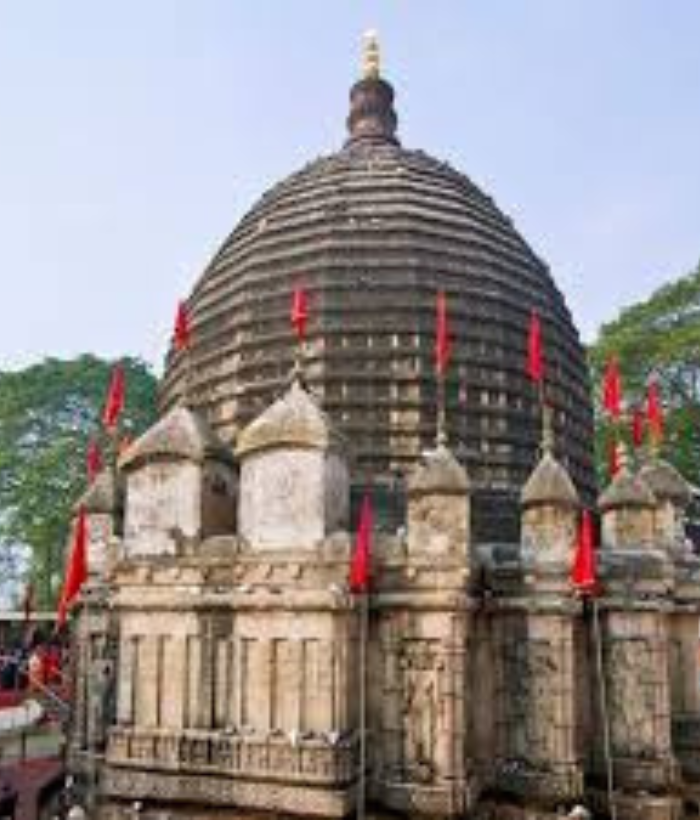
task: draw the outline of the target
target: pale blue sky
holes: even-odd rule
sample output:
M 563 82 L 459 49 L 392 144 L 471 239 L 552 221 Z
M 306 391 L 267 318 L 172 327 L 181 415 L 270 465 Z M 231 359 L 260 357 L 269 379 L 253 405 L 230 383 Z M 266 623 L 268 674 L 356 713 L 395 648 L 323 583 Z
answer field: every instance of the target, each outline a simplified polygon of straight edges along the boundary
M 311 158 L 337 149 L 343 142 L 348 90 L 357 73 L 360 36 L 367 27 L 380 30 L 386 76 L 395 84 L 402 142 L 450 161 L 490 192 L 552 269 L 586 337 L 620 306 L 642 297 L 663 281 L 692 269 L 700 257 L 700 4 L 694 0 L 431 0 L 103 0 L 0 0 L 0 367 L 19 366 L 48 355 L 69 356 L 82 352 L 141 355 L 159 366 L 170 331 L 175 302 L 185 294 L 239 217 L 267 187 Z

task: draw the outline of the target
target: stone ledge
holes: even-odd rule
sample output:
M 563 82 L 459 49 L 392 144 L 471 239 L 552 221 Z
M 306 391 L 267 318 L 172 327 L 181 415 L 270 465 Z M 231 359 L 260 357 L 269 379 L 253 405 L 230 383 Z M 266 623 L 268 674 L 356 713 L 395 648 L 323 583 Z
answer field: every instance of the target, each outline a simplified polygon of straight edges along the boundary
M 156 801 L 160 803 L 191 804 L 249 809 L 273 812 L 285 812 L 303 817 L 338 818 L 346 817 L 354 805 L 354 791 L 350 789 L 316 789 L 308 785 L 292 785 L 252 779 L 236 779 L 224 776 L 162 772 L 148 772 L 108 765 L 103 771 L 102 790 L 106 796 L 130 801 L 139 800 Z
M 355 743 L 350 739 L 339 740 L 335 745 L 318 738 L 298 739 L 294 744 L 286 735 L 261 737 L 223 735 L 223 733 L 189 730 L 181 732 L 133 729 L 113 729 L 110 734 L 107 758 L 108 765 L 133 770 L 147 769 L 158 773 L 177 772 L 221 774 L 245 778 L 259 778 L 271 783 L 281 781 L 312 787 L 344 787 L 353 780 L 355 768 Z

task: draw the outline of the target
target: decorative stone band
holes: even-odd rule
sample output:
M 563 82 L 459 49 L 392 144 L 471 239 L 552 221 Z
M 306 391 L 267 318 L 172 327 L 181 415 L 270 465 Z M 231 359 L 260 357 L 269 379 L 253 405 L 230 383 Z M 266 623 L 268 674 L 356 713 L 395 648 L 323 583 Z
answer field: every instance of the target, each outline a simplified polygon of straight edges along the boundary
M 574 762 L 546 767 L 538 767 L 523 759 L 503 759 L 497 763 L 494 772 L 495 786 L 505 794 L 536 801 L 545 804 L 557 805 L 559 802 L 579 798 L 583 793 L 583 776 L 581 767 Z
M 350 737 L 334 742 L 316 737 L 292 739 L 287 735 L 260 737 L 226 735 L 222 732 L 125 729 L 118 728 L 111 731 L 107 756 L 108 763 L 112 766 L 135 768 L 143 770 L 212 773 L 300 784 L 306 787 L 343 787 L 351 783 L 354 776 L 354 752 L 355 744 Z
M 235 779 L 214 773 L 204 778 L 200 774 L 155 772 L 133 769 L 124 769 L 108 765 L 103 774 L 103 791 L 106 796 L 125 800 L 146 799 L 160 803 L 182 803 L 231 807 L 237 806 L 255 810 L 292 813 L 302 817 L 341 818 L 349 814 L 354 802 L 353 789 L 313 789 L 300 784 L 289 784 L 260 779 Z M 131 809 L 127 809 L 124 813 L 116 816 L 133 817 Z
M 374 786 L 381 795 L 382 801 L 395 811 L 408 812 L 432 816 L 449 817 L 462 817 L 474 804 L 476 798 L 467 782 L 455 780 L 447 783 L 436 785 L 419 785 L 415 783 L 388 781 Z

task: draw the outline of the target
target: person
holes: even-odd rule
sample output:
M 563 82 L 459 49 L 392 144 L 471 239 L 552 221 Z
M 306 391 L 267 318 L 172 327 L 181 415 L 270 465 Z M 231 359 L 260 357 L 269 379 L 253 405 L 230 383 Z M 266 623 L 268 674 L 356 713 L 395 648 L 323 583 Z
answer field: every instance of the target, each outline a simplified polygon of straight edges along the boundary
M 44 683 L 44 671 L 45 667 L 42 647 L 37 646 L 30 654 L 28 662 L 28 682 L 31 689 L 41 688 Z

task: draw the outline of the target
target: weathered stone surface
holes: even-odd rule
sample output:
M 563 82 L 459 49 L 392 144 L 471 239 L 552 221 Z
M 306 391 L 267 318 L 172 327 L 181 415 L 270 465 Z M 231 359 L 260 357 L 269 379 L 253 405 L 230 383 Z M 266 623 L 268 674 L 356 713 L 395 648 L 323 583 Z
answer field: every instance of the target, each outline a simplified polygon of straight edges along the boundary
M 569 474 L 566 470 L 554 457 L 552 453 L 546 452 L 525 484 L 521 492 L 521 506 L 526 509 L 541 505 L 578 508 L 580 502 L 578 494 Z
M 202 418 L 190 409 L 182 407 L 173 410 L 134 443 L 119 463 L 126 476 L 125 551 L 129 556 L 148 555 L 174 555 L 183 549 L 185 541 L 234 531 L 237 481 L 231 452 L 221 443 Z
M 697 795 L 700 706 L 696 684 L 700 564 L 682 551 L 667 518 L 679 505 L 678 483 L 668 470 L 645 481 L 624 470 L 602 496 L 601 595 L 594 603 L 577 600 L 567 588 L 579 496 L 589 502 L 591 413 L 582 355 L 565 310 L 545 271 L 491 203 L 465 179 L 426 157 L 399 149 L 389 86 L 370 82 L 354 89 L 351 141 L 344 152 L 309 168 L 270 194 L 244 221 L 201 282 L 194 299 L 195 349 L 171 362 L 163 393 L 170 413 L 132 446 L 121 462 L 127 482 L 124 537 L 107 487 L 94 487 L 95 543 L 116 544 L 115 561 L 84 587 L 78 619 L 76 709 L 71 735 L 71 767 L 85 777 L 85 747 L 96 750 L 104 820 L 135 816 L 134 800 L 147 818 L 340 818 L 354 813 L 359 791 L 362 739 L 366 740 L 366 787 L 379 819 L 392 811 L 403 817 L 550 820 L 577 803 L 590 804 L 596 817 L 605 811 L 603 739 L 609 729 L 620 817 L 675 820 L 680 796 Z M 446 389 L 449 440 L 460 443 L 459 459 L 441 446 L 426 456 L 405 485 L 409 513 L 395 533 L 372 533 L 370 594 L 356 597 L 347 590 L 354 535 L 348 528 L 348 469 L 332 421 L 349 434 L 355 485 L 369 476 L 397 489 L 435 431 L 432 298 L 439 287 L 449 291 L 456 346 Z M 562 464 L 552 457 L 550 425 L 543 459 L 530 471 L 539 434 L 535 395 L 522 369 L 528 313 L 539 309 L 549 330 L 547 356 Z M 303 354 L 294 351 L 280 323 L 302 258 L 317 309 Z M 295 355 L 313 392 L 296 380 L 276 402 L 272 398 Z M 205 418 L 228 440 L 237 436 L 238 465 Z M 203 413 L 174 406 L 186 380 L 188 401 Z M 609 724 L 601 724 L 602 679 L 606 685 Z M 522 490 L 522 538 L 516 538 L 519 496 Z M 482 520 L 471 526 L 479 492 Z M 116 670 L 114 698 L 109 686 L 109 669 Z
M 335 433 L 316 402 L 295 380 L 287 393 L 257 418 L 241 433 L 237 450 L 241 463 L 241 481 L 239 503 L 240 534 L 246 543 L 257 549 L 287 548 L 299 543 L 313 549 L 329 534 L 347 526 L 349 495 L 347 467 L 340 450 L 341 440 Z
M 454 555 L 462 557 L 464 570 L 469 570 L 470 516 L 469 482 L 465 470 L 445 446 L 425 454 L 421 463 L 410 477 L 408 484 L 408 552 L 417 555 Z

